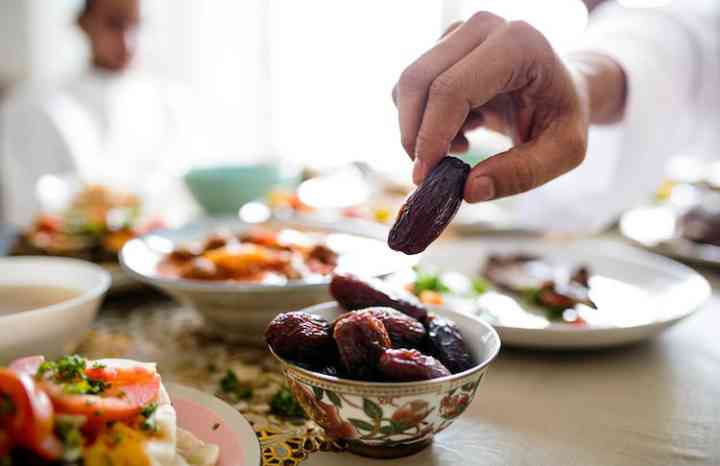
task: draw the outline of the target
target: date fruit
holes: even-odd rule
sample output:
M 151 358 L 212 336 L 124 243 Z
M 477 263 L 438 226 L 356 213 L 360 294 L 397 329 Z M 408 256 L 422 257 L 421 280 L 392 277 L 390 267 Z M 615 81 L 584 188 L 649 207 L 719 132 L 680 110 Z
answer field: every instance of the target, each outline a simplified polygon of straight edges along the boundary
M 441 234 L 456 214 L 462 202 L 465 183 L 471 167 L 455 157 L 445 157 L 428 175 L 422 183 L 410 196 L 402 207 L 388 237 L 388 244 L 391 249 L 410 255 L 422 252 Z
M 381 321 L 387 330 L 393 348 L 420 348 L 426 334 L 424 326 L 417 320 L 401 312 L 391 308 L 385 307 L 373 307 L 360 312 L 368 312 Z
M 370 312 L 359 311 L 348 313 L 335 320 L 333 335 L 340 355 L 340 359 L 349 377 L 365 380 L 371 380 L 375 378 L 377 373 L 377 364 L 384 350 L 391 347 L 391 342 L 387 331 L 381 320 L 375 317 Z
M 306 361 L 323 360 L 335 352 L 334 344 L 330 332 L 330 325 L 327 320 L 319 316 L 300 311 L 282 313 L 275 317 L 266 328 L 265 335 L 266 341 L 279 356 L 295 361 Z
M 453 374 L 464 371 L 473 367 L 475 363 L 474 359 L 467 349 L 462 335 L 454 322 L 437 316 L 434 316 L 428 319 L 427 326 L 428 344 L 430 348 L 430 353 L 443 363 Z
M 331 296 L 345 309 L 349 311 L 374 307 L 389 307 L 399 311 L 423 323 L 427 317 L 427 311 L 413 294 L 402 290 L 394 290 L 381 280 L 375 279 L 365 280 L 348 274 L 335 274 L 332 278 L 329 288 Z
M 449 370 L 439 361 L 433 357 L 424 355 L 418 351 L 413 349 L 388 349 L 381 355 L 378 366 L 380 373 L 385 381 L 396 382 L 407 382 L 427 380 L 447 376 L 451 374 Z

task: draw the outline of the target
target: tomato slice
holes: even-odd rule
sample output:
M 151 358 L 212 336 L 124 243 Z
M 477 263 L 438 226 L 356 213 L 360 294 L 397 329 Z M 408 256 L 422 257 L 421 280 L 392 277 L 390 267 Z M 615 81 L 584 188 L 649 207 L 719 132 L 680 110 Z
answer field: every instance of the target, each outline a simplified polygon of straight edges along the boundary
M 43 356 L 30 356 L 15 360 L 10 364 L 9 369 L 13 370 L 19 373 L 23 373 L 32 376 L 36 375 L 40 365 L 46 360 Z
M 8 410 L 0 419 L 0 423 L 11 439 L 5 443 L 20 445 L 33 451 L 40 456 L 48 460 L 58 459 L 63 454 L 63 448 L 60 442 L 53 434 L 54 413 L 52 403 L 48 397 L 36 384 L 30 375 L 9 369 L 0 368 L 0 394 L 7 398 L 10 403 Z
M 101 393 L 96 395 L 88 394 L 68 394 L 62 385 L 48 380 L 44 380 L 44 386 L 50 397 L 57 412 L 65 414 L 82 415 L 88 419 L 87 429 L 92 431 L 107 421 L 129 421 L 137 416 L 145 405 L 156 400 L 160 387 L 160 376 L 142 367 L 96 367 L 86 368 L 85 373 L 89 378 L 106 382 L 111 385 Z

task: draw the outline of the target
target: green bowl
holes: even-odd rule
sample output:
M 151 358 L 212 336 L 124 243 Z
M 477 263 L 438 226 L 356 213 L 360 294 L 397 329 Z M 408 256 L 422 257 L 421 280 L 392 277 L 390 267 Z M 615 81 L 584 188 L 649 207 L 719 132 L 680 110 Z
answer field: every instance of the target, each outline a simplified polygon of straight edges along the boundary
M 192 169 L 185 174 L 184 181 L 195 199 L 209 214 L 214 215 L 236 214 L 239 208 L 248 202 L 262 198 L 275 188 L 280 187 L 294 188 L 299 183 L 300 171 L 279 165 L 275 163 L 257 163 L 242 165 L 227 165 Z

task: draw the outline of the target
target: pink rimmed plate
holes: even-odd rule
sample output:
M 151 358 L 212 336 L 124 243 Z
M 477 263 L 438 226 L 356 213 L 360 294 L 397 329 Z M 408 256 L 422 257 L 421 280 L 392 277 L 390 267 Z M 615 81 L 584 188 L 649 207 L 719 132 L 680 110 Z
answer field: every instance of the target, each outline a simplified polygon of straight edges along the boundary
M 220 458 L 217 466 L 257 466 L 261 464 L 261 457 L 259 444 L 255 432 L 246 419 L 236 410 L 216 397 L 191 388 L 175 384 L 165 384 L 177 414 L 177 421 L 180 428 L 187 430 L 206 443 L 210 443 L 220 446 Z

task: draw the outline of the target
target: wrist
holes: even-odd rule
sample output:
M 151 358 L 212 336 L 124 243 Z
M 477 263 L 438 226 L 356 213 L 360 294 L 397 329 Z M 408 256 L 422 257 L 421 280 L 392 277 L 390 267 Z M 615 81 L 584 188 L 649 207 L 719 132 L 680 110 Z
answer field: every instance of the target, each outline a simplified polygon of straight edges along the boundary
M 579 52 L 568 57 L 567 62 L 581 93 L 585 93 L 588 104 L 590 122 L 594 124 L 609 124 L 619 122 L 623 117 L 625 109 L 627 89 L 626 76 L 622 66 L 609 56 L 594 52 Z

